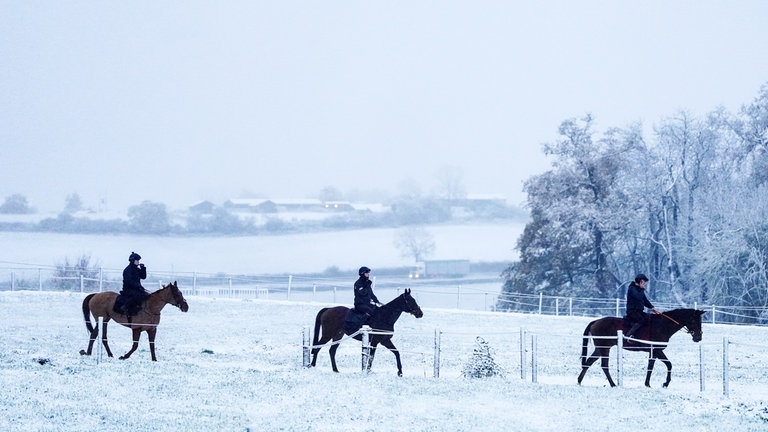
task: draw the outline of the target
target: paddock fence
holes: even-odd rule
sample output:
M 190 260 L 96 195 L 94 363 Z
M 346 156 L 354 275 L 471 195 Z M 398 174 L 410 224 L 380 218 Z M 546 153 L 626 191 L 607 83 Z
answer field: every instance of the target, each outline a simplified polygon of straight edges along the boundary
M 412 288 L 414 296 L 422 307 L 448 308 L 482 311 L 502 311 L 544 315 L 593 317 L 598 316 L 622 316 L 625 306 L 624 298 L 580 298 L 521 293 L 501 293 L 503 281 L 496 275 L 486 275 L 480 278 L 426 279 L 412 280 L 407 278 L 387 277 L 374 278 L 376 294 L 383 300 L 399 295 L 406 288 Z M 144 285 L 150 292 L 176 280 L 184 294 L 209 297 L 347 303 L 352 297 L 352 281 L 348 276 L 260 275 L 168 271 L 152 269 Z M 0 264 L 0 290 L 27 290 L 83 292 L 121 291 L 122 286 L 122 269 L 63 269 L 59 267 L 28 264 Z M 768 325 L 768 309 L 760 307 L 732 306 L 701 304 L 682 305 L 656 302 L 657 308 L 664 310 L 683 306 L 706 310 L 705 321 L 714 324 Z
M 427 333 L 397 333 L 398 345 L 403 344 L 406 348 L 398 348 L 405 367 L 421 367 L 425 377 L 471 378 L 472 356 L 478 352 L 478 340 L 496 349 L 487 350 L 488 357 L 482 367 L 494 369 L 486 375 L 544 384 L 574 385 L 581 370 L 580 354 L 574 355 L 573 334 L 538 334 L 521 327 L 505 332 L 485 332 L 479 337 L 476 332 L 446 331 L 435 327 L 431 340 Z M 674 343 L 657 343 L 632 339 L 637 343 L 663 347 L 672 365 L 670 386 L 692 392 L 720 393 L 725 397 L 730 397 L 733 388 L 737 388 L 739 394 L 750 394 L 757 388 L 764 388 L 768 382 L 768 345 L 736 342 L 725 336 L 721 344 L 717 341 L 693 343 L 680 339 Z M 626 339 L 620 330 L 616 336 L 594 337 L 617 340 L 617 348 L 611 349 L 609 356 L 609 371 L 618 387 L 639 387 L 644 385 L 649 368 L 650 354 L 624 351 L 621 347 Z M 334 342 L 313 346 L 310 325 L 302 328 L 302 366 L 310 367 L 312 349 L 320 348 L 322 352 L 335 344 L 359 344 L 361 372 L 369 372 L 370 347 L 367 336 L 380 333 L 365 326 L 355 334 Z M 595 387 L 609 384 L 598 359 L 588 370 L 583 385 Z M 666 381 L 667 367 L 661 360 L 656 360 L 652 372 L 651 387 L 659 387 Z M 387 364 L 379 368 L 389 368 L 390 357 L 387 350 L 379 345 L 376 358 Z M 575 362 L 571 365 L 564 365 L 561 359 L 571 357 Z M 337 353 L 337 364 L 342 365 L 340 349 Z M 351 338 L 362 333 L 362 343 Z M 324 367 L 323 362 L 318 355 L 318 367 Z M 587 357 L 595 346 L 590 343 Z

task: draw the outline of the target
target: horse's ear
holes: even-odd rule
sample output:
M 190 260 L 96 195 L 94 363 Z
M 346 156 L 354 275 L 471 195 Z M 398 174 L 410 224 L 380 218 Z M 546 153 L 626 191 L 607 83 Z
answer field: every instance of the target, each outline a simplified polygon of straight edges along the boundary
M 406 288 L 405 291 L 406 294 L 410 294 L 411 293 L 411 289 L 410 288 Z

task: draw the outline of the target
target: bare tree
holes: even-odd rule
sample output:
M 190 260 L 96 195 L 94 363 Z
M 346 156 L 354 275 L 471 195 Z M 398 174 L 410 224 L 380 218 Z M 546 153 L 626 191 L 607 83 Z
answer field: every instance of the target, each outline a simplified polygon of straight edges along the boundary
M 437 176 L 438 184 L 436 194 L 439 198 L 450 200 L 462 199 L 466 198 L 466 190 L 463 181 L 463 171 L 460 167 L 454 166 L 444 166 L 438 171 Z
M 435 242 L 432 234 L 422 227 L 409 227 L 396 232 L 394 240 L 394 244 L 401 252 L 401 256 L 406 257 L 412 257 L 415 262 L 422 261 L 424 257 L 431 255 L 435 249 Z

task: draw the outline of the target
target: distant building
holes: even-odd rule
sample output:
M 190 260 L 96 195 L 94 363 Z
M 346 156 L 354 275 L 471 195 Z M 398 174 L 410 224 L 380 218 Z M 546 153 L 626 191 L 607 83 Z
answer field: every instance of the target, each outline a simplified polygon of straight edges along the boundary
M 189 212 L 192 213 L 201 215 L 206 214 L 212 214 L 216 206 L 211 202 L 206 200 L 197 203 L 189 207 Z

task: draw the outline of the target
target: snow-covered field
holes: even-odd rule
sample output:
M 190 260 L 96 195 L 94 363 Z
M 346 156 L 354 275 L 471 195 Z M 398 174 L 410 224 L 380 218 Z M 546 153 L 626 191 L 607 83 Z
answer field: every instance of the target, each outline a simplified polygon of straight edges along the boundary
M 404 314 L 397 323 L 394 341 L 403 354 L 404 377 L 397 378 L 393 355 L 384 349 L 377 353 L 371 374 L 360 372 L 360 343 L 342 343 L 337 356 L 341 374 L 332 373 L 327 349 L 321 350 L 316 369 L 302 368 L 302 327 L 312 324 L 316 313 L 325 303 L 223 299 L 188 296 L 188 314 L 169 306 L 164 310 L 156 344 L 159 362 L 151 362 L 145 334 L 138 350 L 129 360 L 77 354 L 87 345 L 87 334 L 81 316 L 82 293 L 18 292 L 0 292 L 0 321 L 5 334 L 0 339 L 0 431 L 80 431 L 84 430 L 145 431 L 403 431 L 763 431 L 768 430 L 768 328 L 704 325 L 705 390 L 699 391 L 699 348 L 684 331 L 673 336 L 667 353 L 674 365 L 671 388 L 661 389 L 663 366 L 659 363 L 650 389 L 642 387 L 645 359 L 642 354 L 628 353 L 623 357 L 626 370 L 623 388 L 608 388 L 598 367 L 590 370 L 583 386 L 577 386 L 581 334 L 589 319 L 436 309 L 422 303 L 425 314 L 421 320 Z M 488 343 L 505 376 L 485 379 L 463 379 L 460 372 L 470 358 L 478 335 Z M 108 329 L 112 349 L 118 357 L 129 349 L 130 331 L 113 323 Z M 730 397 L 723 397 L 722 374 L 723 337 L 730 338 Z M 439 379 L 433 376 L 435 329 L 439 329 L 441 345 Z M 525 379 L 521 378 L 519 348 L 522 328 L 526 347 Z M 532 382 L 532 335 L 537 337 L 537 383 Z

